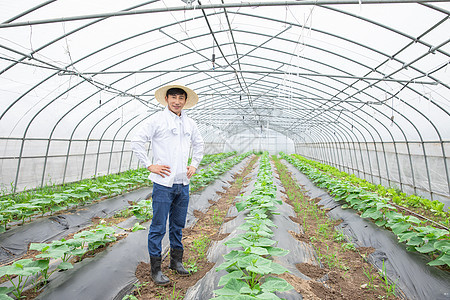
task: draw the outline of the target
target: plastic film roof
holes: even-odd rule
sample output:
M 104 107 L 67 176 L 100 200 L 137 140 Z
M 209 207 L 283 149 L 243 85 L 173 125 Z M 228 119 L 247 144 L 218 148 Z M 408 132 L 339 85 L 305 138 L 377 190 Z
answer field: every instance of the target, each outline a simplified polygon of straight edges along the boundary
M 199 94 L 199 104 L 187 112 L 197 123 L 207 143 L 226 141 L 238 134 L 272 132 L 285 136 L 295 143 L 342 142 L 436 142 L 444 157 L 450 136 L 449 116 L 450 82 L 450 1 L 324 1 L 257 1 L 237 2 L 212 0 L 120 1 L 111 0 L 99 1 L 66 0 L 34 1 L 12 1 L 0 0 L 0 135 L 10 145 L 4 156 L 26 156 L 28 149 L 22 145 L 25 139 L 68 140 L 127 140 L 141 121 L 162 108 L 154 97 L 155 90 L 164 84 L 176 82 L 187 85 Z M 52 154 L 52 147 L 47 147 L 45 155 Z

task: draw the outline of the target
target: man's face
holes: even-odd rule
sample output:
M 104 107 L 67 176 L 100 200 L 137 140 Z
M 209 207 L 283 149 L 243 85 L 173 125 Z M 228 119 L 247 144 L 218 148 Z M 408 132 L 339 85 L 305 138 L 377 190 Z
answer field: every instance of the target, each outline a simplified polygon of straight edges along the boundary
M 180 94 L 170 95 L 170 94 L 166 96 L 165 99 L 168 104 L 168 106 L 169 110 L 178 115 L 180 115 L 182 110 L 186 103 L 186 98 L 184 94 Z

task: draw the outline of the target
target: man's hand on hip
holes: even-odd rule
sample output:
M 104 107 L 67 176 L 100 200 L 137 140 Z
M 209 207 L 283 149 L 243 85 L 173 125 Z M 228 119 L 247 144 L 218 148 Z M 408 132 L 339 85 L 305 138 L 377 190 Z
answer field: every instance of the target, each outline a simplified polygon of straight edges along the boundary
M 196 168 L 192 166 L 188 166 L 187 169 L 187 176 L 189 180 L 191 178 L 194 173 L 195 175 L 196 169 Z
M 169 176 L 171 171 L 170 172 L 170 167 L 166 165 L 150 165 L 148 168 L 149 171 L 153 173 L 157 174 L 165 178 L 165 176 Z

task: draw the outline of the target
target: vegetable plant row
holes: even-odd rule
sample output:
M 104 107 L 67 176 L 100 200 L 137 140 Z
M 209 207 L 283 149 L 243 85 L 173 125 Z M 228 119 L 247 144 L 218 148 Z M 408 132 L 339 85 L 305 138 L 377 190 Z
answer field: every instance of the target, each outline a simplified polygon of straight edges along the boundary
M 148 169 L 142 168 L 140 169 L 127 171 L 120 174 L 113 174 L 92 179 L 88 179 L 75 183 L 59 186 L 45 188 L 38 191 L 7 195 L 0 198 L 0 233 L 5 231 L 10 223 L 20 221 L 24 223 L 27 218 L 31 218 L 38 215 L 51 214 L 55 212 L 90 203 L 95 199 L 103 196 L 110 197 L 141 186 L 151 184 L 147 178 L 149 173 Z
M 35 257 L 35 260 L 29 259 L 21 259 L 9 265 L 0 268 L 0 278 L 10 280 L 13 286 L 10 288 L 0 287 L 0 299 L 11 299 L 7 294 L 12 292 L 15 297 L 20 298 L 24 288 L 32 277 L 35 289 L 47 283 L 48 279 L 54 271 L 71 269 L 73 266 L 71 262 L 72 258 L 78 257 L 80 260 L 87 251 L 93 250 L 110 242 L 115 241 L 114 233 L 115 229 L 111 227 L 106 227 L 100 224 L 96 229 L 88 231 L 84 231 L 75 235 L 73 239 L 67 240 L 63 239 L 54 241 L 49 244 L 41 243 L 43 244 L 33 243 L 30 246 L 30 250 L 36 250 L 42 252 Z M 249 152 L 204 170 L 193 176 L 192 181 L 199 182 L 204 186 L 210 182 L 252 153 Z M 133 204 L 127 209 L 139 220 L 149 220 L 152 216 L 151 200 L 142 200 Z M 56 267 L 49 271 L 50 265 L 50 259 L 59 261 Z M 131 231 L 145 229 L 137 223 Z M 144 168 L 141 177 L 145 179 L 148 175 Z M 18 277 L 18 283 L 13 281 L 13 277 Z M 35 278 L 42 278 L 38 283 Z
M 229 170 L 235 165 L 240 162 L 245 158 L 249 156 L 252 152 L 250 151 L 222 162 L 216 164 L 200 170 L 191 178 L 190 183 L 190 188 L 191 192 L 197 191 L 208 184 L 216 179 L 222 174 Z
M 90 231 L 86 230 L 74 235 L 73 239 L 65 240 L 65 239 L 54 241 L 50 244 L 42 243 L 34 243 L 30 244 L 30 250 L 36 250 L 40 252 L 34 259 L 23 259 L 16 261 L 11 265 L 0 267 L 0 278 L 5 278 L 12 283 L 12 288 L 0 287 L 0 299 L 13 299 L 6 294 L 11 293 L 19 300 L 23 291 L 30 279 L 34 279 L 33 285 L 35 289 L 43 285 L 47 284 L 49 278 L 55 271 L 62 270 L 67 270 L 73 268 L 73 264 L 69 261 L 77 256 L 80 260 L 86 253 L 116 240 L 114 228 L 103 225 L 99 225 Z M 50 260 L 58 261 L 57 266 L 50 271 Z M 12 279 L 17 276 L 17 283 Z M 39 282 L 37 278 L 41 279 Z
M 277 291 L 286 291 L 294 288 L 282 278 L 270 276 L 270 274 L 281 274 L 289 271 L 269 258 L 275 256 L 285 256 L 289 251 L 273 246 L 277 242 L 272 239 L 274 233 L 269 227 L 276 227 L 269 218 L 271 214 L 275 214 L 276 205 L 282 204 L 281 200 L 276 199 L 276 187 L 273 183 L 272 173 L 268 155 L 266 151 L 261 157 L 258 177 L 250 197 L 243 197 L 243 201 L 236 203 L 236 207 L 238 211 L 248 210 L 249 212 L 246 218 L 246 222 L 237 228 L 246 232 L 226 242 L 228 248 L 239 248 L 239 250 L 233 250 L 224 256 L 226 261 L 216 268 L 216 271 L 225 270 L 229 273 L 220 278 L 219 285 L 224 287 L 213 292 L 218 296 L 214 299 L 281 299 L 273 293 Z
M 0 233 L 4 232 L 11 223 L 22 221 L 22 225 L 26 220 L 39 215 L 49 214 L 81 205 L 87 204 L 101 197 L 110 197 L 143 186 L 147 186 L 152 183 L 148 180 L 149 171 L 145 168 L 141 168 L 134 170 L 129 170 L 119 174 L 112 174 L 91 179 L 86 179 L 79 182 L 67 184 L 59 186 L 53 185 L 34 191 L 26 191 L 21 193 L 5 195 L 0 198 Z M 233 152 L 221 153 L 208 155 L 201 163 L 206 164 L 219 161 L 225 158 L 237 154 L 234 150 Z M 138 213 L 143 207 L 135 207 L 134 212 Z
M 190 181 L 190 187 L 192 193 L 207 185 L 217 178 L 219 176 L 230 169 L 232 167 L 246 157 L 252 153 L 248 152 L 239 156 L 226 161 L 204 169 L 200 170 L 195 174 L 192 177 Z M 129 210 L 138 220 L 143 221 L 151 219 L 152 215 L 152 204 L 151 200 L 142 200 L 129 206 Z M 222 156 L 222 154 L 217 154 L 216 157 L 227 157 L 236 153 L 234 152 L 229 152 Z
M 350 175 L 348 173 L 339 171 L 337 168 L 311 160 L 309 160 L 295 153 L 294 156 L 300 160 L 309 164 L 333 176 L 344 179 L 354 185 L 359 186 L 376 193 L 384 197 L 392 199 L 393 203 L 407 207 L 417 208 L 430 211 L 436 218 L 436 221 L 442 221 L 443 225 L 450 226 L 450 212 L 444 212 L 444 203 L 437 200 L 431 200 L 415 195 L 409 195 L 391 187 L 387 188 L 381 185 L 375 185 L 363 179 L 358 178 L 354 174 Z
M 221 160 L 237 154 L 237 151 L 233 151 L 229 152 L 221 153 L 205 155 L 204 156 L 200 164 L 200 166 L 209 165 L 207 164 L 215 163 L 221 161 Z
M 352 208 L 361 212 L 361 217 L 372 219 L 377 226 L 383 226 L 391 230 L 398 238 L 399 242 L 405 242 L 409 251 L 417 251 L 421 253 L 426 253 L 435 259 L 427 264 L 434 266 L 450 266 L 450 240 L 449 231 L 424 224 L 427 222 L 410 215 L 405 215 L 397 211 L 397 208 L 389 203 L 389 199 L 385 198 L 374 192 L 368 191 L 363 187 L 353 185 L 352 183 L 344 179 L 339 179 L 323 172 L 296 157 L 281 153 L 281 156 L 310 178 L 317 186 L 328 190 L 330 194 L 334 196 L 336 201 L 342 200 L 346 202 L 341 208 Z

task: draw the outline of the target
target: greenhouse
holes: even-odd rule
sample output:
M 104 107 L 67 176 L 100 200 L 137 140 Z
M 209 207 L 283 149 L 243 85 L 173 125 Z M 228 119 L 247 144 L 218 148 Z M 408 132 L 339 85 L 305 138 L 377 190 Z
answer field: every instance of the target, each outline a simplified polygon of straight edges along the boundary
M 136 0 L 42 0 L 0 1 L 0 299 L 449 299 L 450 297 L 450 0 L 316 0 L 312 1 Z M 169 222 L 163 219 L 159 264 L 153 261 L 152 234 L 160 214 L 157 187 L 184 186 L 188 203 L 182 228 L 174 229 L 176 218 L 171 206 Z M 167 156 L 177 172 L 184 163 L 183 175 L 163 175 Z M 167 279 L 167 283 L 156 280 L 155 269 Z M 178 244 L 173 239 L 180 239 L 181 256 L 176 258 Z

